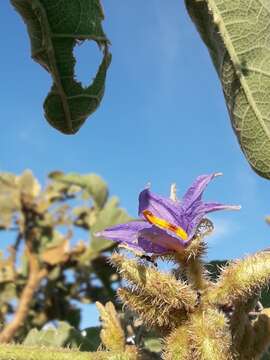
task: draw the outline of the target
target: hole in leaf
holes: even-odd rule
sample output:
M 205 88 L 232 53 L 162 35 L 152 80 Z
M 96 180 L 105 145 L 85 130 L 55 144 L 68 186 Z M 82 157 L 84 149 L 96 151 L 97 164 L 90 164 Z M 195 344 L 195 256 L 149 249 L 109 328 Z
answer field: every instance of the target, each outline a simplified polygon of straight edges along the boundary
M 74 55 L 76 59 L 75 68 L 75 74 L 77 81 L 81 82 L 84 87 L 88 87 L 92 82 L 96 75 L 99 67 L 102 61 L 103 55 L 102 51 L 99 48 L 95 41 L 84 41 L 77 44 L 74 49 Z

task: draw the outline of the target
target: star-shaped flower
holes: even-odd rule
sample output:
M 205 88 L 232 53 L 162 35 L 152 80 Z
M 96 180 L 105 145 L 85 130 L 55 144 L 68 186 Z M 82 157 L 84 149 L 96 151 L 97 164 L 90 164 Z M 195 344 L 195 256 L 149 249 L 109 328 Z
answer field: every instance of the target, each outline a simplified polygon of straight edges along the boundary
M 129 247 L 141 252 L 160 254 L 165 254 L 173 252 L 181 252 L 190 244 L 198 226 L 207 213 L 220 210 L 238 210 L 241 206 L 225 205 L 214 202 L 202 202 L 202 196 L 205 188 L 212 179 L 221 174 L 214 173 L 209 175 L 202 175 L 198 177 L 187 191 L 181 201 L 174 201 L 151 192 L 148 188 L 142 191 L 139 196 L 139 212 L 140 220 L 114 226 L 96 234 L 97 236 L 101 236 Z

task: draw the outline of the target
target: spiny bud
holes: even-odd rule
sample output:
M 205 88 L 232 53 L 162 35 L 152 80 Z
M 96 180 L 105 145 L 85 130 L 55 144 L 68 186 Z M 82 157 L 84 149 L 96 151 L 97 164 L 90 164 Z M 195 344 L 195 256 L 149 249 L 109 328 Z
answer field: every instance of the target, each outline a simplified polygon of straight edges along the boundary
M 144 324 L 150 327 L 162 328 L 163 330 L 176 327 L 187 318 L 179 312 L 179 310 L 174 308 L 168 304 L 163 304 L 158 301 L 155 297 L 148 296 L 144 294 L 137 290 L 129 288 L 122 288 L 118 290 L 118 295 L 125 306 L 126 306 L 135 312 L 142 319 Z
M 125 335 L 120 323 L 117 313 L 114 307 L 113 303 L 109 302 L 104 306 L 100 303 L 96 301 L 96 305 L 100 313 L 102 324 L 102 329 L 100 335 L 102 342 L 106 348 L 106 349 L 114 351 L 125 351 Z
M 192 351 L 190 345 L 189 338 L 189 334 L 187 330 L 187 326 L 183 326 L 185 325 L 179 327 L 172 331 L 170 335 L 167 338 L 165 342 L 166 342 L 165 350 L 162 356 L 164 360 L 179 360 L 177 359 L 186 360 L 190 360 L 192 357 Z
M 192 261 L 195 259 L 201 258 L 206 254 L 207 246 L 205 242 L 203 240 L 204 235 L 199 234 L 195 235 L 192 241 L 187 248 L 183 250 L 183 252 L 176 254 L 175 258 L 176 258 L 177 263 L 180 262 L 187 265 Z
M 144 265 L 140 264 L 133 260 L 129 260 L 118 254 L 114 254 L 112 257 L 112 262 L 118 269 L 122 277 L 127 280 L 133 285 L 134 289 L 147 296 L 149 296 L 164 306 L 167 304 L 167 306 L 177 309 L 182 309 L 185 311 L 193 309 L 196 305 L 197 295 L 188 285 L 174 278 L 172 275 L 160 272 L 156 269 L 152 267 L 145 267 Z
M 228 360 L 232 359 L 231 350 L 231 336 L 225 316 L 221 313 L 214 309 L 207 309 L 192 315 L 190 320 L 189 331 L 189 336 L 192 342 L 191 346 L 194 350 L 192 358 L 198 360 Z
M 265 251 L 249 256 L 242 260 L 238 260 L 231 263 L 226 267 L 225 267 L 220 276 L 219 280 L 211 292 L 209 292 L 208 300 L 213 303 L 217 303 L 224 304 L 228 303 L 245 302 L 269 282 L 270 276 L 270 251 Z

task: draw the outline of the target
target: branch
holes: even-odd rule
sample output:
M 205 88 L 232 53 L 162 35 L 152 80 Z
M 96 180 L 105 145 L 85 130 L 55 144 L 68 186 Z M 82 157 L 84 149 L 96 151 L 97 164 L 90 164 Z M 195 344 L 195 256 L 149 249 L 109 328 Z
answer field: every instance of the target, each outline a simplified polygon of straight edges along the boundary
M 35 292 L 37 289 L 41 281 L 48 273 L 47 268 L 40 269 L 39 264 L 37 257 L 28 250 L 27 249 L 29 260 L 29 277 L 27 282 L 22 292 L 20 300 L 15 314 L 13 318 L 10 323 L 6 325 L 0 334 L 0 343 L 6 343 L 10 342 L 13 338 L 18 329 L 23 325 L 26 318 L 28 314 L 30 305 Z

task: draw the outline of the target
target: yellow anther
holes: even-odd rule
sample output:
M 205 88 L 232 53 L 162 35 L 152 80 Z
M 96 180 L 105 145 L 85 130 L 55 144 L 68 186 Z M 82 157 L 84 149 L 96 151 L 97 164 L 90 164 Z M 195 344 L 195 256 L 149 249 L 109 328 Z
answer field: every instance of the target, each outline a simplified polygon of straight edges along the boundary
M 153 215 L 151 211 L 147 210 L 145 210 L 144 209 L 143 214 L 145 218 L 148 222 L 157 226 L 163 229 L 165 229 L 169 230 L 173 232 L 178 236 L 182 238 L 183 240 L 187 240 L 188 239 L 188 235 L 185 230 L 181 227 L 180 226 L 176 226 L 163 219 L 157 217 Z

